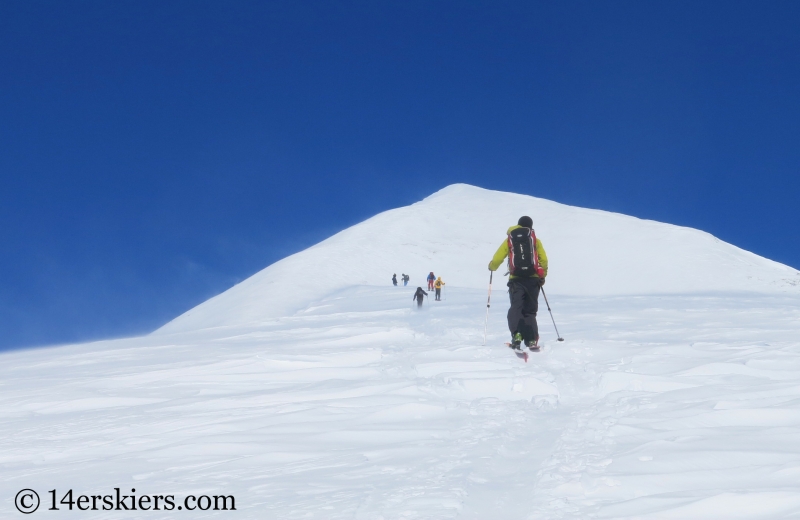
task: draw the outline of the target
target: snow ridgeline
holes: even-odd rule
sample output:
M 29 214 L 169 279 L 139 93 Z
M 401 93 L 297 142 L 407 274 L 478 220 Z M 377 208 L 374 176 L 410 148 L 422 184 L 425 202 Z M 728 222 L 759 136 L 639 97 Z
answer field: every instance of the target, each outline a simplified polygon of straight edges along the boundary
M 411 207 L 387 212 L 269 268 L 147 337 L 2 354 L 0 369 L 0 518 L 18 516 L 12 498 L 23 488 L 36 489 L 47 504 L 49 490 L 89 495 L 136 489 L 138 495 L 175 494 L 177 503 L 190 494 L 235 495 L 237 512 L 192 511 L 191 518 L 293 519 L 605 518 L 684 519 L 782 518 L 800 515 L 797 476 L 800 470 L 800 296 L 793 284 L 797 272 L 723 243 L 701 232 L 465 186 L 453 186 Z M 503 282 L 496 284 L 486 346 L 482 346 L 486 263 L 509 225 L 522 213 L 531 214 L 553 264 L 547 290 L 565 342 L 557 343 L 547 314 L 539 314 L 544 348 L 524 364 L 507 347 Z M 319 287 L 303 286 L 285 307 L 271 305 L 268 291 L 287 291 L 303 279 L 279 276 L 315 256 L 341 267 Z M 433 269 L 448 282 L 442 302 L 428 301 L 420 313 L 410 300 L 420 276 Z M 587 278 L 585 293 L 572 291 L 579 268 L 606 269 L 591 258 L 600 242 L 617 246 L 608 257 L 617 270 Z M 381 228 L 393 234 L 376 261 L 393 262 L 389 271 L 357 260 Z M 678 244 L 685 264 L 697 266 L 678 277 L 664 275 L 664 251 Z M 177 518 L 176 512 L 101 512 L 84 513 L 101 518 Z M 388 279 L 393 271 L 412 273 L 412 286 L 392 288 Z M 506 215 L 498 214 L 497 201 L 519 201 Z M 408 251 L 427 256 L 414 265 Z M 475 214 L 462 206 L 475 197 Z
M 529 196 L 487 190 L 464 184 L 454 184 L 413 205 L 383 212 L 306 250 L 283 259 L 223 293 L 198 306 L 164 326 L 157 333 L 188 331 L 217 326 L 256 325 L 266 320 L 291 315 L 311 302 L 346 287 L 366 285 L 387 286 L 393 273 L 411 273 L 411 285 L 424 287 L 424 276 L 431 271 L 443 276 L 449 287 L 485 289 L 488 282 L 487 264 L 509 227 L 522 215 L 532 216 L 537 236 L 542 240 L 552 265 L 548 278 L 548 292 L 557 295 L 588 296 L 634 294 L 705 293 L 719 291 L 789 292 L 800 295 L 800 272 L 721 241 L 702 231 L 602 211 L 579 208 Z M 299 275 L 305 272 L 318 273 L 312 276 Z

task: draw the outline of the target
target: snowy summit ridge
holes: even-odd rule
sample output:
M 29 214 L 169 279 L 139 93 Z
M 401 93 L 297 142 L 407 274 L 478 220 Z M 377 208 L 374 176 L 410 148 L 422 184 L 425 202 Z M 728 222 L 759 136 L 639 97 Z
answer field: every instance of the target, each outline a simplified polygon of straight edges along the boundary
M 431 270 L 444 276 L 449 287 L 485 288 L 488 281 L 487 264 L 509 227 L 523 214 L 532 216 L 537 236 L 542 240 L 551 262 L 547 288 L 555 295 L 594 296 L 726 292 L 798 292 L 799 271 L 733 246 L 699 230 L 641 219 L 612 212 L 574 207 L 531 196 L 488 190 L 465 184 L 453 184 L 412 205 L 382 212 L 305 250 L 278 261 L 230 289 L 183 314 L 157 331 L 161 333 L 183 332 L 210 327 L 244 325 L 290 315 L 347 286 L 388 286 L 393 273 L 410 273 L 410 285 L 424 285 L 423 277 Z M 304 272 L 321 273 L 313 276 L 298 276 Z

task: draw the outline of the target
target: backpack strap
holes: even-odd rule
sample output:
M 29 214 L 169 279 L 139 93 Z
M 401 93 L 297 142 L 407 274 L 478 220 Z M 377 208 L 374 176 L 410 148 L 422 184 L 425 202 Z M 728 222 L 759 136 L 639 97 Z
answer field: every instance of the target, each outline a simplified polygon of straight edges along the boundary
M 533 266 L 539 278 L 544 278 L 544 274 L 543 270 L 539 264 L 538 251 L 536 246 L 537 242 L 537 238 L 536 237 L 535 232 L 532 227 L 531 230 L 532 248 L 532 252 L 534 263 L 533 261 Z

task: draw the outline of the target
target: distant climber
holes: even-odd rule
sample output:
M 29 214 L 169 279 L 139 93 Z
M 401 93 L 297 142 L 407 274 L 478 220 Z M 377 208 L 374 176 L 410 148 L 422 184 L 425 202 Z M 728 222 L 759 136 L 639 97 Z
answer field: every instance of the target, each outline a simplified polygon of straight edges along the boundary
M 395 287 L 396 285 L 397 287 L 398 283 L 396 276 L 396 272 L 392 277 L 392 282 Z
M 431 271 L 427 278 L 428 289 L 429 291 L 434 289 L 433 285 L 436 278 L 433 272 Z
M 535 235 L 530 217 L 524 216 L 518 220 L 518 225 L 510 227 L 507 232 L 507 237 L 497 250 L 488 266 L 491 271 L 496 271 L 507 256 L 510 275 L 508 285 L 509 289 L 510 305 L 507 317 L 509 330 L 512 337 L 511 346 L 519 349 L 522 342 L 530 348 L 537 348 L 539 336 L 536 316 L 538 309 L 538 297 L 541 286 L 545 283 L 548 267 L 548 260 L 541 242 Z
M 409 279 L 410 281 L 410 276 L 406 274 L 402 274 L 401 278 L 404 286 L 407 286 Z
M 417 301 L 417 305 L 419 309 L 422 306 L 423 300 L 428 294 L 428 293 L 424 291 L 421 287 L 418 287 L 412 299 Z
M 434 283 L 435 293 L 435 300 L 437 301 L 441 301 L 441 291 L 443 286 L 446 285 L 439 276 Z

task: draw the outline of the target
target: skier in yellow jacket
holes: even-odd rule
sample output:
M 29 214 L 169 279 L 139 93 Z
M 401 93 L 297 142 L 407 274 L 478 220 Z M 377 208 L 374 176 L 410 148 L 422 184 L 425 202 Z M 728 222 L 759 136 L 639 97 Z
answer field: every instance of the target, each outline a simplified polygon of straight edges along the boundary
M 447 285 L 442 281 L 441 277 L 438 277 L 435 282 L 434 284 L 435 292 L 435 300 L 437 301 L 441 301 L 441 290 L 444 285 Z
M 509 330 L 512 337 L 511 346 L 519 350 L 523 341 L 532 350 L 538 349 L 538 326 L 536 320 L 538 309 L 538 295 L 547 275 L 548 265 L 547 256 L 540 240 L 536 237 L 532 227 L 532 219 L 526 215 L 518 220 L 518 225 L 510 227 L 507 232 L 507 238 L 497 250 L 488 266 L 491 271 L 496 271 L 507 256 L 510 275 L 508 285 L 509 289 L 510 305 L 507 317 Z

